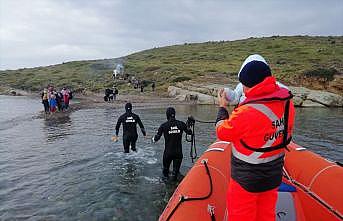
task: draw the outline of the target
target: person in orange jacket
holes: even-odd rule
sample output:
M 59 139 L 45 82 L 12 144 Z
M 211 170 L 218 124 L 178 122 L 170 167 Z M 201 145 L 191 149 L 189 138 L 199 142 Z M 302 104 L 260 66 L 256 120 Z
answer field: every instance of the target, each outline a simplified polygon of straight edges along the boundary
M 264 61 L 252 59 L 248 57 L 248 62 L 244 62 L 239 73 L 239 80 L 243 85 L 245 95 L 246 99 L 235 108 L 229 117 L 226 107 L 228 103 L 223 89 L 219 91 L 218 96 L 219 109 L 217 119 L 216 127 L 217 139 L 231 142 L 232 146 L 231 167 L 231 175 L 227 195 L 227 204 L 229 219 L 231 221 L 275 221 L 276 217 L 275 213 L 277 198 L 277 188 L 281 184 L 284 159 L 284 152 L 291 140 L 291 136 L 294 122 L 295 112 L 292 100 L 293 96 L 289 90 L 278 86 L 275 79 L 272 75 L 269 65 Z

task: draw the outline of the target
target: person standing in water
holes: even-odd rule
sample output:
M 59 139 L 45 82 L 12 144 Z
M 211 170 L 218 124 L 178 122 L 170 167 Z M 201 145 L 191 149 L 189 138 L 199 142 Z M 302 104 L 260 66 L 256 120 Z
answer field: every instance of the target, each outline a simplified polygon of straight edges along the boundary
M 49 101 L 48 90 L 46 89 L 45 88 L 41 95 L 42 101 L 43 106 L 44 104 L 44 110 L 47 115 L 50 111 L 49 108 Z
M 62 111 L 62 103 L 63 97 L 61 93 L 60 92 L 56 92 L 55 94 L 57 103 L 57 107 L 58 111 Z
M 69 107 L 70 93 L 69 89 L 67 89 L 64 87 L 61 91 L 61 92 L 63 96 L 64 109 L 66 109 L 66 111 Z
M 182 148 L 182 137 L 183 131 L 191 136 L 192 132 L 188 125 L 190 125 L 175 119 L 175 115 L 176 113 L 174 107 L 169 107 L 166 111 L 167 122 L 163 123 L 159 128 L 157 133 L 152 139 L 153 143 L 157 142 L 161 137 L 163 135 L 165 139 L 165 147 L 163 157 L 163 174 L 165 178 L 169 178 L 169 168 L 172 161 L 173 163 L 173 173 L 172 171 L 173 180 L 176 180 L 179 173 L 179 171 L 182 161 L 183 157 Z
M 143 124 L 139 116 L 133 113 L 132 112 L 132 104 L 130 103 L 126 103 L 125 107 L 126 113 L 120 116 L 118 120 L 115 128 L 116 132 L 116 137 L 118 137 L 120 126 L 122 123 L 123 125 L 123 141 L 124 151 L 125 153 L 129 153 L 130 145 L 132 151 L 136 151 L 136 142 L 138 138 L 137 129 L 137 124 L 139 125 L 142 133 L 144 137 L 146 136 L 146 132 Z
M 57 104 L 56 97 L 54 93 L 52 93 L 49 101 L 50 108 L 50 112 L 52 113 L 56 112 L 56 108 Z

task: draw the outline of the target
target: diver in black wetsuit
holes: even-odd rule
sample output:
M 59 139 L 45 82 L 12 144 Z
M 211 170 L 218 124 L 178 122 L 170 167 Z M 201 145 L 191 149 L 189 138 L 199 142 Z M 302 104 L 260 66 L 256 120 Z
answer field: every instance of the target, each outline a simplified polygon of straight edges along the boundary
M 123 123 L 123 139 L 124 151 L 125 153 L 129 153 L 129 147 L 131 146 L 131 151 L 136 151 L 136 142 L 138 137 L 137 130 L 137 126 L 136 128 L 137 123 L 138 123 L 141 129 L 143 136 L 146 136 L 146 132 L 142 123 L 138 115 L 132 113 L 132 104 L 128 102 L 125 106 L 126 113 L 120 116 L 117 122 L 116 127 L 116 136 L 118 136 L 121 123 L 122 125 Z
M 176 180 L 178 175 L 182 160 L 183 156 L 182 151 L 182 135 L 184 131 L 188 134 L 192 134 L 191 129 L 183 122 L 175 119 L 175 108 L 169 107 L 166 112 L 167 118 L 168 121 L 164 123 L 160 126 L 156 135 L 152 139 L 153 143 L 157 142 L 161 137 L 163 133 L 165 140 L 165 147 L 163 157 L 163 174 L 165 178 L 169 177 L 169 168 L 172 161 L 173 161 L 173 170 L 172 175 L 174 180 Z

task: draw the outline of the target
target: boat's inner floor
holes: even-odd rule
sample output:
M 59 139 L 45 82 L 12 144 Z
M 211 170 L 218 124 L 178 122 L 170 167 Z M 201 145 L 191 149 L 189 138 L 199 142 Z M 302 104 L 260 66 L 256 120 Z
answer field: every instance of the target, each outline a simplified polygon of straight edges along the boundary
M 295 221 L 297 220 L 296 216 L 296 212 L 294 202 L 294 200 L 291 192 L 278 192 L 278 198 L 276 211 L 276 215 L 277 221 Z

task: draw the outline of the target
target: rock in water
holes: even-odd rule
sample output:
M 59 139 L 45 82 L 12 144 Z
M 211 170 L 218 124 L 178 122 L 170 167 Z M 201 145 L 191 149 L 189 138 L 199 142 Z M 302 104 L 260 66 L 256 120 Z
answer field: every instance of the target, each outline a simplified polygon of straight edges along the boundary
M 326 106 L 333 107 L 337 106 L 342 107 L 343 105 L 343 97 L 339 95 L 324 91 L 317 91 L 311 90 L 311 91 L 307 97 L 307 100 L 310 100 L 314 102 L 319 103 Z

